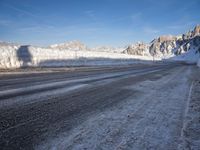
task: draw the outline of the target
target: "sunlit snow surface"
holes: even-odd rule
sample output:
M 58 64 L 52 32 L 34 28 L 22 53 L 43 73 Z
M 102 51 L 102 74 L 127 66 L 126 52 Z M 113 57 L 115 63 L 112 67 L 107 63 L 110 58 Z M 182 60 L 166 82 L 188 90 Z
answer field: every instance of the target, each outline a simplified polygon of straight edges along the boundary
M 53 67 L 72 66 L 93 65 L 108 65 L 129 64 L 136 63 L 141 60 L 146 61 L 152 61 L 153 57 L 141 56 L 135 56 L 126 54 L 107 52 L 103 52 L 80 50 L 61 50 L 57 49 L 43 48 L 30 46 L 26 46 L 12 45 L 6 44 L 4 45 L 0 45 L 0 51 L 1 49 L 0 58 L 0 68 L 14 68 L 26 66 L 49 66 Z

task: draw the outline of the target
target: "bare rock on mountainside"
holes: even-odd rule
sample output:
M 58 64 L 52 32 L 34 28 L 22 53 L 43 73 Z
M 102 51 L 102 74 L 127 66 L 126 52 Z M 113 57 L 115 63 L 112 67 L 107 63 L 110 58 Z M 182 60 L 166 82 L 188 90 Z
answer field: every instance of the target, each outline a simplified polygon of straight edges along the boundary
M 176 37 L 171 35 L 163 35 L 165 36 L 161 36 L 158 38 L 158 42 L 161 42 L 172 41 L 176 40 Z
M 50 45 L 49 48 L 63 50 L 87 50 L 87 46 L 79 41 L 72 41 L 68 42 L 59 44 Z
M 128 46 L 124 52 L 125 54 L 136 55 L 144 56 L 148 56 L 149 52 L 149 45 L 142 42 L 137 42 L 139 43 L 133 44 Z
M 198 54 L 200 47 L 200 26 L 196 26 L 193 31 L 190 31 L 185 34 L 184 34 L 181 36 L 163 36 L 159 37 L 151 42 L 149 49 L 150 54 L 158 57 L 167 56 L 179 55 L 189 51 L 190 50 L 195 50 Z
M 194 29 L 192 35 L 193 36 L 200 35 L 200 25 L 197 25 Z
M 148 56 L 153 56 L 159 58 L 168 58 L 180 55 L 185 53 L 189 51 L 190 50 L 194 50 L 198 53 L 200 50 L 200 44 L 199 40 L 200 36 L 200 25 L 197 25 L 193 30 L 186 33 L 178 36 L 166 35 L 161 36 L 155 39 L 151 42 L 148 44 L 142 42 L 138 42 L 134 44 L 132 44 L 126 47 L 121 47 L 119 48 L 106 46 L 102 46 L 91 48 L 89 48 L 84 44 L 78 41 L 74 41 L 48 46 L 53 49 L 66 50 L 84 50 L 102 52 L 124 53 L 127 54 L 131 55 Z
M 142 56 L 146 55 L 148 56 L 149 55 L 161 58 L 168 58 L 183 54 L 189 51 L 189 50 L 193 50 L 197 52 L 195 53 L 200 53 L 200 25 L 197 25 L 194 29 L 193 31 L 190 31 L 185 34 L 179 35 L 180 36 L 164 35 L 159 37 L 155 39 L 149 44 L 142 43 L 138 42 L 139 43 L 129 45 L 128 48 L 123 51 L 123 53 L 129 54 L 132 55 L 142 55 Z
M 159 37 L 159 38 L 152 41 L 150 45 L 149 50 L 150 54 L 156 56 L 171 55 L 173 53 L 173 49 L 175 49 L 177 45 L 176 44 L 176 37 L 170 36 L 161 36 L 163 37 Z

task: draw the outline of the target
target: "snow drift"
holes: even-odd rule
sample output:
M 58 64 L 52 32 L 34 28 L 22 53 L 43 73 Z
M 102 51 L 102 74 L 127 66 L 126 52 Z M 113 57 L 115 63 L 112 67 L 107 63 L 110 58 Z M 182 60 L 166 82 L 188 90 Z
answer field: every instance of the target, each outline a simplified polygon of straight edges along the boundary
M 151 57 L 139 56 L 135 56 L 124 54 L 115 53 L 103 52 L 96 52 L 84 50 L 85 51 L 79 50 L 64 50 L 48 48 L 43 48 L 31 46 L 24 46 L 6 43 L 0 43 L 0 68 L 10 68 L 31 67 L 53 67 L 72 66 L 93 65 L 111 65 L 126 64 L 130 64 L 135 63 L 141 60 L 146 61 L 151 61 L 152 59 Z

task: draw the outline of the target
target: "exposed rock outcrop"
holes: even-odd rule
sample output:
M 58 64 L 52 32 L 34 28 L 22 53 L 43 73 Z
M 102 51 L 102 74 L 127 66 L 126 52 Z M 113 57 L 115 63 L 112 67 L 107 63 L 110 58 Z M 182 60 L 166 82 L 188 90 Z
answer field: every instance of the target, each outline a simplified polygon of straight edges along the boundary
M 151 55 L 152 56 L 155 58 L 160 59 L 164 59 L 179 57 L 179 59 L 182 59 L 178 56 L 185 54 L 183 59 L 186 59 L 187 56 L 187 61 L 191 60 L 193 62 L 197 62 L 197 60 L 200 54 L 200 26 L 198 25 L 193 30 L 181 35 L 177 36 L 167 35 L 161 36 L 155 39 L 151 42 L 149 44 L 141 43 L 140 42 L 135 44 L 129 45 L 127 49 L 124 50 L 124 53 L 132 55 L 149 56 Z M 188 55 L 186 54 L 189 53 Z
M 149 51 L 151 55 L 159 57 L 164 57 L 168 56 L 168 57 L 172 55 L 173 54 L 173 50 L 177 47 L 176 38 L 176 37 L 169 35 L 171 36 L 162 36 L 158 38 L 153 40 L 150 44 Z
M 50 45 L 49 48 L 63 50 L 87 50 L 88 49 L 87 46 L 79 41 L 69 41 L 71 42 L 67 42 L 59 44 Z
M 142 42 L 137 42 L 139 43 L 133 44 L 128 46 L 124 52 L 124 53 L 132 55 L 133 55 L 148 56 L 149 54 L 149 45 Z
M 196 26 L 193 31 L 190 31 L 185 34 L 184 34 L 181 36 L 162 36 L 158 38 L 153 40 L 150 45 L 149 50 L 150 54 L 155 56 L 158 57 L 169 57 L 183 54 L 183 53 L 187 52 L 192 49 L 197 51 L 198 52 L 199 47 L 200 49 L 200 26 Z
M 197 25 L 194 29 L 192 33 L 192 35 L 193 37 L 199 35 L 200 35 L 200 25 Z

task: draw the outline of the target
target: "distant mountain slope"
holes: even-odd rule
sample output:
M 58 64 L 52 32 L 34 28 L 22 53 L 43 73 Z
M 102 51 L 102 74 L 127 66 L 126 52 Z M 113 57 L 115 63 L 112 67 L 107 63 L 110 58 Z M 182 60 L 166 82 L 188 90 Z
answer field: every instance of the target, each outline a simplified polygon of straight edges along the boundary
M 103 46 L 99 46 L 90 48 L 86 46 L 86 45 L 79 41 L 68 41 L 68 42 L 57 44 L 51 45 L 48 47 L 52 49 L 67 50 L 85 50 L 90 51 L 105 52 L 121 53 L 123 52 L 125 48 L 123 47 L 119 47 Z
M 50 45 L 49 48 L 63 50 L 87 50 L 88 49 L 87 46 L 79 41 L 71 41 L 67 42 L 59 44 Z
M 164 35 L 157 38 L 156 38 L 149 43 L 147 44 L 143 42 L 138 42 L 134 44 L 131 44 L 126 47 L 118 47 L 102 46 L 91 48 L 88 47 L 84 44 L 78 41 L 74 41 L 48 46 L 53 49 L 66 50 L 82 50 L 93 51 L 102 52 L 121 53 L 139 56 L 146 56 L 153 57 L 156 59 L 172 59 L 172 58 L 176 60 L 185 60 L 193 62 L 196 62 L 199 56 L 200 50 L 200 27 L 198 24 L 193 30 L 181 35 L 176 36 L 168 35 Z
M 185 60 L 193 62 L 196 62 L 199 56 L 200 50 L 200 27 L 199 25 L 195 27 L 193 31 L 190 31 L 185 34 L 183 34 L 179 36 L 174 36 L 170 35 L 162 36 L 158 37 L 148 44 L 142 43 L 138 43 L 130 45 L 124 52 L 125 53 L 133 55 L 150 55 L 157 58 L 166 59 L 172 58 L 178 60 Z
M 94 51 L 98 51 L 101 52 L 99 51 L 106 52 L 118 53 L 122 53 L 124 51 L 125 47 L 118 47 L 104 46 L 100 46 L 92 48 L 91 48 L 88 50 Z
M 137 42 L 136 44 L 132 44 L 127 47 L 123 52 L 123 53 L 133 55 L 148 56 L 150 55 L 149 50 L 149 44 L 146 44 L 142 42 Z

